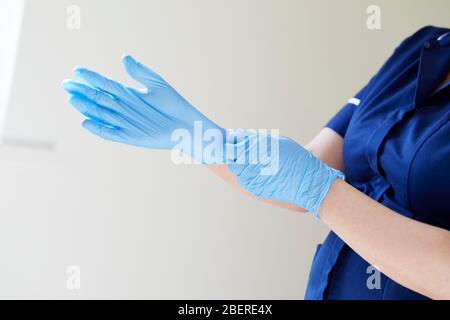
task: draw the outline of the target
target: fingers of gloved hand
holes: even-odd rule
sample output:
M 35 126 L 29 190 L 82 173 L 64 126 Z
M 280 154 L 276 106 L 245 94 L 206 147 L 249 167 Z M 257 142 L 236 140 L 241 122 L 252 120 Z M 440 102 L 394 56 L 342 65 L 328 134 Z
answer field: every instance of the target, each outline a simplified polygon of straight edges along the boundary
M 121 115 L 122 118 L 133 124 L 135 127 L 139 127 L 138 123 L 144 120 L 146 121 L 150 118 L 156 119 L 162 115 L 146 105 L 142 108 L 135 104 L 131 108 L 125 103 L 120 100 L 116 99 L 107 93 L 88 85 L 70 80 L 63 81 L 63 88 L 72 95 L 84 97 L 98 105 L 114 111 Z M 138 89 L 128 88 L 137 96 L 140 94 Z M 138 104 L 141 104 L 140 100 Z
M 122 59 L 123 64 L 126 70 L 130 77 L 137 81 L 149 89 L 161 87 L 164 87 L 168 85 L 166 81 L 158 74 L 154 71 L 147 67 L 142 64 L 129 55 L 125 55 Z
M 116 127 L 125 128 L 127 127 L 127 123 L 119 114 L 112 110 L 98 105 L 91 101 L 81 97 L 77 96 L 71 96 L 69 99 L 69 103 L 78 111 L 87 117 L 99 122 L 112 126 Z
M 91 86 L 107 93 L 121 100 L 131 106 L 142 103 L 142 101 L 137 97 L 125 86 L 116 81 L 110 79 L 96 72 L 83 67 L 78 67 L 74 69 L 74 74 L 87 84 Z
M 109 141 L 118 142 L 124 142 L 125 140 L 125 133 L 123 129 L 118 128 L 114 128 L 108 127 L 104 125 L 93 120 L 88 119 L 84 121 L 83 120 L 82 126 L 87 130 L 93 134 L 101 138 Z
M 124 106 L 117 100 L 108 94 L 98 89 L 92 87 L 85 84 L 81 83 L 71 80 L 65 80 L 63 83 L 63 87 L 69 94 L 77 96 L 82 96 L 100 106 L 114 110 L 120 113 L 124 113 Z

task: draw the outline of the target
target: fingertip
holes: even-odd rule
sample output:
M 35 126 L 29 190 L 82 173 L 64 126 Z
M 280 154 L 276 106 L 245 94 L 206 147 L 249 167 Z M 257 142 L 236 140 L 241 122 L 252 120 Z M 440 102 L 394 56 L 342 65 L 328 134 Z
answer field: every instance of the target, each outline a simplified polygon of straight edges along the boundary
M 69 104 L 73 107 L 79 112 L 83 114 L 84 114 L 87 112 L 87 108 L 86 103 L 82 98 L 75 96 L 71 96 L 69 99 Z
M 81 66 L 77 66 L 73 68 L 73 72 L 75 75 L 79 75 L 83 73 L 86 69 L 86 68 Z
M 68 93 L 73 94 L 78 94 L 83 93 L 84 85 L 79 82 L 74 81 L 74 80 L 69 79 L 63 81 L 62 84 L 63 89 L 67 91 Z
M 70 79 L 66 79 L 61 82 L 61 84 L 62 88 L 67 91 L 70 91 L 73 86 L 73 81 Z
M 134 58 L 129 55 L 124 55 L 122 59 L 122 60 L 124 66 L 127 71 L 135 70 L 136 65 L 137 67 L 137 62 Z
M 91 132 L 93 132 L 99 125 L 92 120 L 88 119 L 87 119 L 83 121 L 81 125 L 83 128 Z
M 125 64 L 125 62 L 129 62 L 134 61 L 133 57 L 131 55 L 127 54 L 123 54 L 122 56 L 122 60 Z
M 73 81 L 70 79 L 64 79 L 61 83 L 61 84 L 63 87 L 67 84 Z
M 68 100 L 69 104 L 72 104 L 78 100 L 76 99 L 80 99 L 79 98 L 73 95 L 69 96 Z

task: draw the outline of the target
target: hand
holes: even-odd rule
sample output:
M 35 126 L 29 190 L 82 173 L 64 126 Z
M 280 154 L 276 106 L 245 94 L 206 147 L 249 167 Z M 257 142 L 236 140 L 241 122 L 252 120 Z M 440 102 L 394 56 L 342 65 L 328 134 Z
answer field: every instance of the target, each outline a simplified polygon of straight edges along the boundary
M 123 61 L 126 70 L 131 77 L 142 84 L 146 88 L 142 90 L 128 87 L 83 67 L 78 67 L 73 71 L 84 83 L 68 80 L 63 82 L 64 89 L 71 95 L 69 102 L 80 112 L 88 118 L 81 125 L 92 133 L 104 139 L 140 147 L 155 149 L 171 149 L 177 146 L 177 141 L 172 136 L 176 130 L 184 130 L 194 138 L 194 128 L 199 128 L 201 135 L 209 129 L 217 130 L 225 138 L 225 130 L 207 118 L 187 101 L 158 74 L 136 61 L 130 56 L 124 56 Z M 192 156 L 194 152 L 190 149 L 187 153 Z
M 229 162 L 228 167 L 236 175 L 239 182 L 246 190 L 259 197 L 296 204 L 312 213 L 317 217 L 319 216 L 319 208 L 333 182 L 338 178 L 345 179 L 344 174 L 329 167 L 305 149 L 289 138 L 285 137 L 265 135 L 256 133 L 248 133 L 243 137 L 239 137 L 235 143 L 227 142 L 227 155 Z

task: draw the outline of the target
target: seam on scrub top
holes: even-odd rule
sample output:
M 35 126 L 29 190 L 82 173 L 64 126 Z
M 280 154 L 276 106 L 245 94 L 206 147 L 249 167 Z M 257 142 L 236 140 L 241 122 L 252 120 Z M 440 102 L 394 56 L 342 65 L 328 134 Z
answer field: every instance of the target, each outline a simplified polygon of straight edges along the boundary
M 381 298 L 381 300 L 387 300 L 385 299 L 386 297 L 387 287 L 392 283 L 392 279 L 391 281 L 385 274 L 386 280 L 382 293 Z
M 413 211 L 412 205 L 410 197 L 410 183 L 411 177 L 412 167 L 419 152 L 422 149 L 426 142 L 427 142 L 439 131 L 446 125 L 450 122 L 450 114 L 449 112 L 446 116 L 447 119 L 441 124 L 432 132 L 430 134 L 420 145 L 416 150 L 410 162 L 408 170 L 408 175 L 406 187 L 407 195 L 408 205 L 412 214 L 413 219 L 416 215 Z
M 317 293 L 316 291 L 316 296 L 319 291 L 321 291 L 320 298 L 320 300 L 325 300 L 325 292 L 327 288 L 329 285 L 329 273 L 327 273 L 326 278 L 326 283 L 325 287 L 323 284 L 323 280 L 321 283 L 318 287 Z M 321 268 L 320 270 L 322 281 L 324 277 L 324 268 L 325 268 L 333 251 L 334 250 L 329 250 L 326 258 L 321 266 Z M 335 235 L 335 239 L 334 239 L 332 244 L 331 249 L 333 249 L 337 240 L 337 235 Z
M 378 123 L 376 128 L 369 136 L 365 144 L 365 149 L 364 151 L 365 157 L 373 174 L 373 176 L 381 176 L 381 173 L 379 169 L 379 163 L 378 156 L 380 152 L 380 148 L 384 142 L 384 141 L 389 133 L 393 128 L 392 126 L 387 132 L 383 134 L 383 138 L 381 139 L 380 143 L 377 143 L 377 147 L 373 155 L 375 159 L 374 161 L 375 163 L 375 168 L 372 167 L 372 157 L 371 153 L 374 136 L 377 134 L 377 130 L 385 124 L 389 118 L 390 114 L 388 114 L 383 120 Z M 395 123 L 394 126 L 396 125 Z
M 334 263 L 331 268 L 327 274 L 326 279 L 327 277 L 326 286 L 323 288 L 322 293 L 322 300 L 325 300 L 325 295 L 327 296 L 327 300 L 328 300 L 328 296 L 331 288 L 333 285 L 333 281 L 335 277 L 335 269 L 338 263 L 339 258 L 346 245 L 346 243 L 335 234 L 335 238 L 333 242 L 332 248 L 333 250 L 329 252 L 326 261 L 327 264 L 331 264 L 329 262 L 331 256 L 335 249 L 336 243 L 339 240 L 343 242 L 343 245 L 336 258 Z M 322 267 L 322 274 L 323 272 L 324 271 Z

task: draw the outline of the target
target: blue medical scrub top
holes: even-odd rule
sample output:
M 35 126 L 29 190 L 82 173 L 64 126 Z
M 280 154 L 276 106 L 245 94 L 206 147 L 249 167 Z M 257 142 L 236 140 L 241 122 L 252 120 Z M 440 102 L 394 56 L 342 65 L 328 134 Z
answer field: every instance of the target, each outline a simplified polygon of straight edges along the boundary
M 326 125 L 344 138 L 343 154 L 347 180 L 351 185 L 380 203 L 409 218 L 442 228 L 450 231 L 450 83 L 435 92 L 450 70 L 450 29 L 428 26 L 403 41 L 380 70 L 362 90 Z M 368 280 L 374 273 L 369 264 L 347 245 L 332 231 L 322 245 L 318 246 L 313 262 L 305 299 L 399 299 L 403 300 L 427 298 L 402 286 L 381 273 L 379 287 L 367 286 Z

